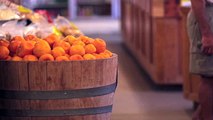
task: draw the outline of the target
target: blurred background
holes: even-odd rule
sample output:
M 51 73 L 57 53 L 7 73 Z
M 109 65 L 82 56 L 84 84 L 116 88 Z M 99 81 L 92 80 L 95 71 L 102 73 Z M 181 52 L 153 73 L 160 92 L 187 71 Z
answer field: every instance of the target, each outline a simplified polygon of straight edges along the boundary
M 106 40 L 108 48 L 119 56 L 119 84 L 115 96 L 112 116 L 112 120 L 191 120 L 192 113 L 199 103 L 198 96 L 199 77 L 194 75 L 190 75 L 188 71 L 189 49 L 189 43 L 186 28 L 186 18 L 190 8 L 190 0 L 11 0 L 14 2 L 22 5 L 35 11 L 43 10 L 47 12 L 50 18 L 55 18 L 59 15 L 64 16 L 72 22 L 85 34 L 94 38 L 99 37 Z

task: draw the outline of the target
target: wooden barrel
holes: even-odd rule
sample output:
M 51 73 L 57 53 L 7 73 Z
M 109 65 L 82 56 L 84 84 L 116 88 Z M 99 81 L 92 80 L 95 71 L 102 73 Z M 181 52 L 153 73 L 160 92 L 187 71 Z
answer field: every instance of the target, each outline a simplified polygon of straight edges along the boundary
M 117 55 L 114 54 L 111 58 L 107 59 L 93 60 L 80 61 L 60 62 L 22 62 L 0 61 L 0 108 L 0 119 L 3 120 L 110 120 L 112 109 L 113 101 L 113 97 L 117 84 L 117 74 L 118 60 Z

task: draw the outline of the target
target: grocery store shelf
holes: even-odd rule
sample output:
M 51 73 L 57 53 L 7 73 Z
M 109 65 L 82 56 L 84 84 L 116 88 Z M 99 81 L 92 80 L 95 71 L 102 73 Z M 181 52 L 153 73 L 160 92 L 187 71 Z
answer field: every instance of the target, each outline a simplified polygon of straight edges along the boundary
M 83 14 L 84 12 L 86 17 L 88 12 L 88 14 L 89 14 L 93 12 L 94 12 L 94 7 L 99 7 L 104 8 L 104 5 L 107 9 L 110 5 L 109 15 L 113 18 L 120 18 L 120 0 L 107 0 L 103 1 L 103 0 L 102 1 L 98 0 L 92 0 L 88 2 L 88 0 L 87 1 L 85 0 L 77 1 L 79 0 L 70 0 L 69 3 L 69 13 L 70 19 L 72 19 L 73 20 L 78 18 L 79 16 L 78 11 L 79 13 L 79 9 L 85 9 L 86 8 L 85 12 L 84 10 L 83 10 Z M 105 16 L 103 15 L 102 15 L 94 13 L 95 14 L 90 14 L 92 15 Z
M 68 8 L 68 5 L 66 4 L 50 4 L 48 5 L 37 5 L 32 8 L 35 9 L 57 9 L 64 8 Z
M 88 5 L 89 6 L 93 6 L 106 5 L 111 5 L 111 3 L 104 3 L 101 2 L 97 3 L 78 3 L 78 5 L 83 5 L 84 6 Z
M 79 0 L 78 3 L 83 4 L 93 4 L 106 3 L 111 3 L 111 0 Z

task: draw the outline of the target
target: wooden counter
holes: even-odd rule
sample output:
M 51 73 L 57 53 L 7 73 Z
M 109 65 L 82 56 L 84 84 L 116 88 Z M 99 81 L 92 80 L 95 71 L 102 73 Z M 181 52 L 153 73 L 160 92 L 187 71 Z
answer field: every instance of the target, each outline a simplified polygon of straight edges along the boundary
M 140 64 L 147 72 L 155 83 L 164 85 L 173 84 L 182 84 L 183 82 L 181 54 L 182 54 L 181 37 L 181 24 L 180 19 L 172 17 L 162 17 L 163 12 L 155 13 L 158 11 L 153 9 L 154 8 L 159 10 L 161 6 L 153 7 L 154 4 L 160 0 L 148 0 L 144 1 L 138 0 L 122 0 L 122 29 L 123 37 L 125 41 L 124 42 L 127 47 L 138 61 Z M 159 1 L 162 2 L 162 0 Z M 160 4 L 155 4 L 158 5 Z
M 179 18 L 171 17 L 162 17 L 163 12 L 160 9 L 163 5 L 158 3 L 163 1 L 161 0 L 151 0 L 147 1 L 135 0 L 122 0 L 122 31 L 125 44 L 130 51 L 140 64 L 147 72 L 156 84 L 166 85 L 177 84 L 183 84 L 184 97 L 194 102 L 199 102 L 198 97 L 198 92 L 200 81 L 199 76 L 193 75 L 189 73 L 189 40 L 188 35 L 186 29 L 186 19 L 190 8 L 180 8 L 181 15 Z M 153 5 L 158 5 L 158 6 L 153 8 Z

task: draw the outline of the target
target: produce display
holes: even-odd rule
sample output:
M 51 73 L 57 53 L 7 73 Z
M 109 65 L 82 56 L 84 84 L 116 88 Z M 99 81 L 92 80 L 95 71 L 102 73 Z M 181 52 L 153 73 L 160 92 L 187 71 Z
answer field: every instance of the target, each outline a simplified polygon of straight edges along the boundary
M 86 60 L 103 59 L 111 57 L 112 53 L 108 50 L 107 50 L 105 41 L 99 38 L 94 39 L 86 36 L 71 22 L 66 18 L 59 15 L 56 19 L 48 17 L 48 13 L 45 11 L 38 11 L 36 12 L 22 6 L 13 3 L 7 0 L 0 0 L 0 56 L 0 60 L 9 61 L 63 61 L 82 60 Z
M 34 35 L 40 38 L 43 38 L 52 33 L 65 37 L 69 35 L 76 37 L 83 35 L 83 34 L 77 27 L 77 26 L 65 17 L 58 15 L 58 17 L 56 18 L 52 18 L 47 10 L 39 10 L 33 11 L 20 5 L 15 4 L 8 0 L 0 0 L 0 38 L 5 37 L 8 39 L 15 36 L 19 35 L 21 36 L 25 36 L 29 34 Z
M 109 58 L 113 55 L 111 51 L 107 50 L 105 41 L 99 38 L 94 39 L 86 36 L 81 35 L 83 36 L 75 37 L 70 35 L 66 36 L 68 37 L 62 38 L 60 36 L 53 34 L 51 34 L 46 37 L 42 39 L 37 37 L 33 35 L 26 35 L 25 37 L 17 36 L 13 37 L 10 41 L 4 39 L 0 40 L 0 60 L 13 61 L 62 61 L 83 60 L 89 60 L 102 59 Z
M 13 120 L 21 117 L 21 119 L 26 119 L 30 118 L 35 120 L 42 119 L 64 119 L 68 120 L 77 119 L 96 119 L 109 120 L 112 110 L 113 97 L 117 84 L 118 56 L 107 49 L 107 44 L 103 39 L 97 38 L 91 38 L 85 35 L 71 22 L 65 17 L 59 16 L 56 18 L 52 18 L 48 17 L 48 13 L 42 10 L 40 11 L 33 11 L 18 5 L 12 3 L 8 0 L 0 0 L 0 75 L 1 85 L 0 89 L 3 93 L 0 98 L 4 105 L 0 105 L 4 112 L 0 114 L 0 119 L 9 119 Z M 22 103 L 26 103 L 26 99 L 30 104 L 19 104 Z M 4 5 L 3 9 L 5 9 L 3 12 L 1 5 Z

